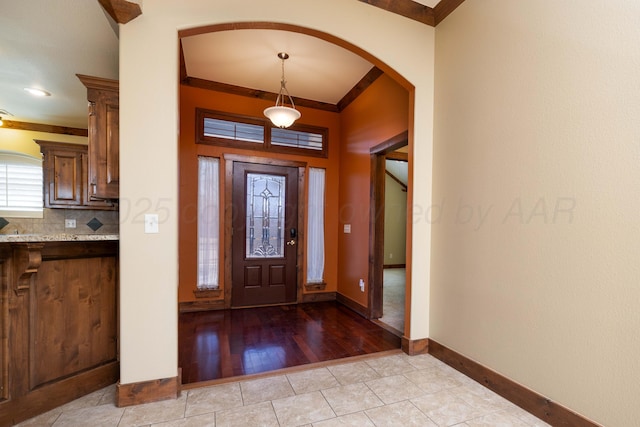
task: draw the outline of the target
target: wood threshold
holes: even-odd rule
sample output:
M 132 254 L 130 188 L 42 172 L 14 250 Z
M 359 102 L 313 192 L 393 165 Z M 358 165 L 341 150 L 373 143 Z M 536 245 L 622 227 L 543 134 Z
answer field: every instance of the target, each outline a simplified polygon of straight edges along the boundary
M 254 374 L 244 375 L 186 384 L 182 386 L 181 390 L 187 390 L 224 384 L 239 381 L 246 381 L 258 379 L 267 378 L 308 370 L 338 365 L 348 363 L 352 363 L 366 360 L 370 360 L 403 353 L 400 349 L 393 349 L 374 353 L 348 357 L 334 360 L 317 362 L 296 366 L 284 368 L 277 370 Z
M 429 340 L 429 353 L 438 359 L 474 380 L 547 423 L 556 426 L 602 427 L 600 425 L 584 417 L 538 393 L 460 354 L 433 340 Z

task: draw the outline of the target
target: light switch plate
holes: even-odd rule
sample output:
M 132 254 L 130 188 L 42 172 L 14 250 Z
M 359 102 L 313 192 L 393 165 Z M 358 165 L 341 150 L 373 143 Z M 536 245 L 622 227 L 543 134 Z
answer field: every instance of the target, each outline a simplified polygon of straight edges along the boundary
M 343 229 L 345 234 L 351 233 L 351 224 L 344 224 L 344 225 Z
M 145 233 L 150 234 L 159 233 L 158 216 L 157 214 L 144 214 Z

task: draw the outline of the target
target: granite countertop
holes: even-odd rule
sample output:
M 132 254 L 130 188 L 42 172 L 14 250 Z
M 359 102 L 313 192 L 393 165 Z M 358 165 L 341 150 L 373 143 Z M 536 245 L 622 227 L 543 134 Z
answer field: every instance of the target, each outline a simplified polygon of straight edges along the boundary
M 58 234 L 8 234 L 0 235 L 0 243 L 27 242 L 45 242 L 54 241 L 58 242 L 73 241 L 110 241 L 119 240 L 119 235 L 115 234 L 71 234 L 62 233 Z

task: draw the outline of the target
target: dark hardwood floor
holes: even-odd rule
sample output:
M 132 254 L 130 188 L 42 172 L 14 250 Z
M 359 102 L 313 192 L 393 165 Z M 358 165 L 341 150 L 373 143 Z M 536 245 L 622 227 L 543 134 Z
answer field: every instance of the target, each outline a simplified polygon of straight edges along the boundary
M 223 378 L 260 373 L 279 369 L 396 349 L 400 348 L 400 338 L 362 317 L 348 308 L 335 302 L 323 302 L 269 307 L 185 313 L 179 314 L 179 363 L 182 370 L 182 383 L 186 384 Z

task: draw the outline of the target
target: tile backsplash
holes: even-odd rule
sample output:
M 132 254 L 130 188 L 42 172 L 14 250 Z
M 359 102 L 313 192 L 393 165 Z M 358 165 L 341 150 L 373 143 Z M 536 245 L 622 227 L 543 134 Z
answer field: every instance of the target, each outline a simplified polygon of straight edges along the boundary
M 119 234 L 119 211 L 61 209 L 48 209 L 44 208 L 43 218 L 18 218 L 4 217 L 0 216 L 0 234 L 57 234 L 61 233 L 74 234 Z M 76 219 L 76 228 L 65 228 L 65 220 Z

